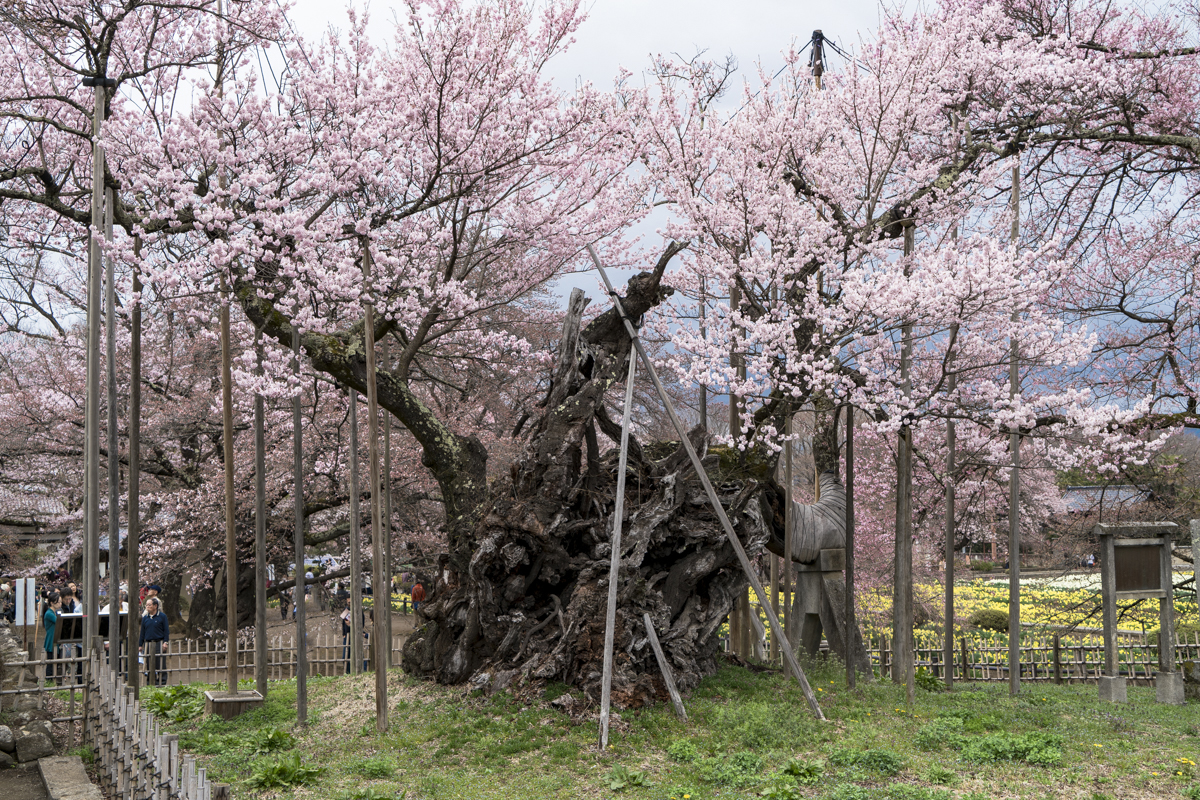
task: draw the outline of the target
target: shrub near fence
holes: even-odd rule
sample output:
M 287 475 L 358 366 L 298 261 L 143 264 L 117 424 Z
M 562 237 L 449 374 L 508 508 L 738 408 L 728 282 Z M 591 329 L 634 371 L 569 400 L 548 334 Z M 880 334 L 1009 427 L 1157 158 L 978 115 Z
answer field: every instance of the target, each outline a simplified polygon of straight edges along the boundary
M 1104 673 L 1104 645 L 1094 636 L 1071 638 L 1057 634 L 1048 635 L 1024 634 L 1020 648 L 1021 680 L 1071 682 L 1096 681 Z M 1008 642 L 961 637 L 959 641 L 953 666 L 955 679 L 977 681 L 1008 681 Z M 1136 684 L 1151 684 L 1158 667 L 1158 647 L 1142 642 L 1121 642 L 1118 649 L 1120 673 Z M 925 641 L 915 649 L 917 669 L 924 668 L 937 677 L 942 677 L 945 669 L 943 643 L 938 641 Z M 871 640 L 868 650 L 876 674 L 882 678 L 891 675 L 892 651 L 887 637 Z M 1176 663 L 1200 659 L 1200 632 L 1180 634 L 1176 649 Z

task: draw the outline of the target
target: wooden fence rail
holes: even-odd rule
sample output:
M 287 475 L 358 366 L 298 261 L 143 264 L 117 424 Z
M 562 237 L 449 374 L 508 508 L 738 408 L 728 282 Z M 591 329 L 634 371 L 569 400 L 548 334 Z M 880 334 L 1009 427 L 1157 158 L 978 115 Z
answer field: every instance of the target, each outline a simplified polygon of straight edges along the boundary
M 166 643 L 162 653 L 168 685 L 202 682 L 220 682 L 226 675 L 228 652 L 225 639 L 175 639 Z M 308 638 L 308 676 L 336 676 L 348 673 L 349 659 L 348 650 L 341 635 L 335 632 L 322 631 Z M 297 659 L 296 638 L 294 632 L 270 637 L 267 650 L 268 680 L 284 680 L 296 677 Z M 255 665 L 254 637 L 238 637 L 236 654 L 239 680 L 253 680 Z M 393 637 L 392 663 L 399 665 L 403 637 Z M 372 649 L 368 643 L 363 650 L 367 655 L 366 670 L 373 665 Z
M 112 669 L 96 647 L 88 661 L 85 676 L 86 683 L 85 740 L 95 752 L 102 792 L 107 797 L 118 797 L 130 800 L 212 800 L 214 785 L 208 781 L 205 768 L 197 766 L 193 756 L 180 753 L 177 736 L 161 733 L 156 719 L 140 705 L 118 671 Z
M 1024 636 L 1020 652 L 1021 679 L 1025 681 L 1066 683 L 1097 681 L 1104 669 L 1104 647 L 1102 643 L 1055 634 L 1050 636 Z M 955 663 L 950 665 L 956 679 L 974 681 L 1008 681 L 1008 645 L 962 637 L 957 648 Z M 1151 685 L 1159 663 L 1158 646 L 1143 642 L 1135 643 L 1122 642 L 1119 646 L 1120 673 L 1136 685 Z M 940 679 L 946 668 L 942 641 L 919 644 L 915 649 L 917 669 L 924 668 Z M 893 662 L 891 644 L 886 637 L 871 641 L 868 651 L 877 677 L 890 677 Z M 1176 663 L 1200 660 L 1200 632 L 1182 634 L 1176 648 Z

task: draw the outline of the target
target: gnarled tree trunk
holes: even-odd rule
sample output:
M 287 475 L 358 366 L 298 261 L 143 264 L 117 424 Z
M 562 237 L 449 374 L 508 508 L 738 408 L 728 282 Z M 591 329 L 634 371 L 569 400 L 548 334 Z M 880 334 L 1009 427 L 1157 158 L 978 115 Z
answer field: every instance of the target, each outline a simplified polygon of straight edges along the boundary
M 593 701 L 600 697 L 608 569 L 618 454 L 615 447 L 599 457 L 596 429 L 617 442 L 621 430 L 604 409 L 604 395 L 624 377 L 632 347 L 622 323 L 611 309 L 579 332 L 580 317 L 587 302 L 579 290 L 572 294 L 550 392 L 519 461 L 491 487 L 487 509 L 469 537 L 470 560 L 444 556 L 431 599 L 421 609 L 427 621 L 405 644 L 403 666 L 408 673 L 495 690 L 524 681 L 560 681 L 580 688 Z M 667 698 L 641 616 L 648 611 L 681 689 L 688 690 L 717 668 L 718 630 L 747 582 L 691 465 L 679 444 L 641 448 L 631 437 L 615 639 L 612 699 L 617 707 L 637 706 Z M 746 468 L 746 460 L 709 455 L 703 459 L 738 535 L 752 559 L 772 534 L 782 535 L 782 495 L 770 479 L 771 463 Z M 659 282 L 670 251 L 654 271 L 632 278 L 623 306 L 634 320 L 669 293 Z M 705 431 L 696 428 L 689 437 L 704 456 Z

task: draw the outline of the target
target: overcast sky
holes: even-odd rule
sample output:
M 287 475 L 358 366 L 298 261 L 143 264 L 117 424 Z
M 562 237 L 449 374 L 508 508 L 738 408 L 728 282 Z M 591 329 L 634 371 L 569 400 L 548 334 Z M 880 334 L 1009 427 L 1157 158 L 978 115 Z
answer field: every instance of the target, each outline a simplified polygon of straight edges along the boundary
M 637 74 L 645 69 L 653 54 L 677 54 L 689 58 L 701 49 L 720 59 L 731 53 L 752 80 L 754 66 L 759 60 L 773 74 L 783 63 L 781 54 L 794 43 L 801 47 L 818 28 L 846 50 L 877 27 L 879 17 L 878 0 L 846 0 L 818 3 L 811 0 L 593 0 L 585 5 L 589 15 L 569 52 L 552 62 L 550 73 L 566 88 L 574 85 L 579 78 L 606 87 L 622 66 Z M 344 30 L 346 3 L 323 0 L 297 0 L 291 16 L 299 31 L 308 37 L 319 35 L 331 24 Z M 369 4 L 372 21 L 383 29 L 395 16 L 396 2 L 377 0 Z

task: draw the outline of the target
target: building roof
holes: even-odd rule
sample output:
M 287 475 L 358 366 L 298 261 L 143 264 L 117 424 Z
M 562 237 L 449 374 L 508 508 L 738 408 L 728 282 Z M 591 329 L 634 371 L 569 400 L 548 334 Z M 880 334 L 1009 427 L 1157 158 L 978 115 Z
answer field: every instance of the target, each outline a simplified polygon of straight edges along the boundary
M 60 500 L 32 490 L 24 491 L 0 487 L 0 522 L 6 522 L 10 524 L 36 524 L 53 517 L 67 514 L 67 508 Z
M 1132 485 L 1120 485 L 1094 486 L 1069 486 L 1064 490 L 1063 498 L 1067 505 L 1068 512 L 1077 513 L 1085 513 L 1093 511 L 1112 511 L 1138 504 L 1149 498 L 1149 492 Z

